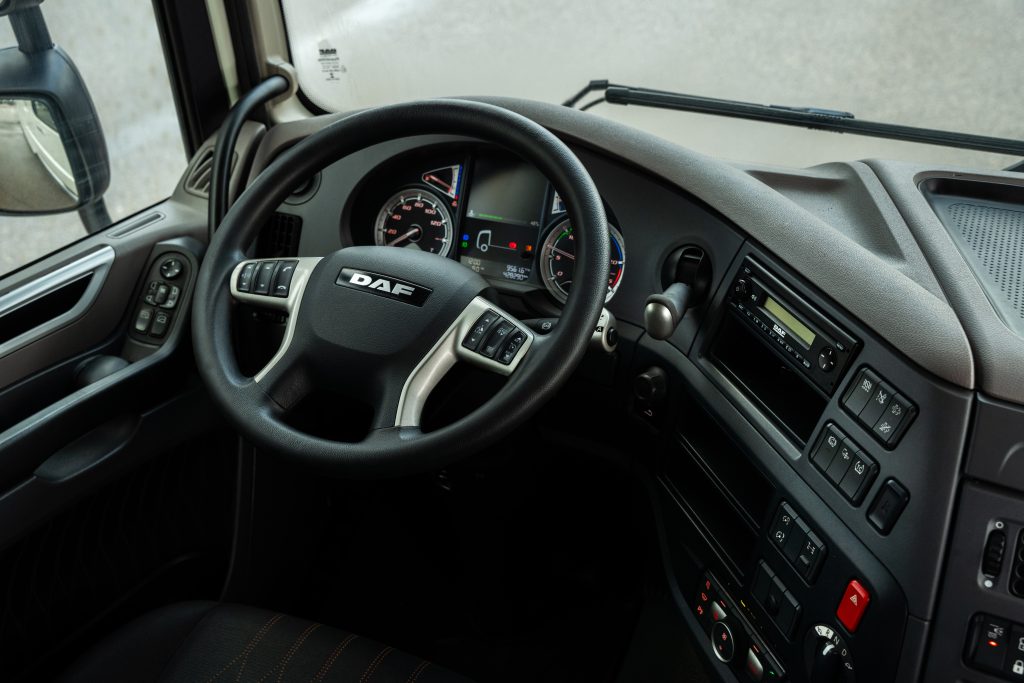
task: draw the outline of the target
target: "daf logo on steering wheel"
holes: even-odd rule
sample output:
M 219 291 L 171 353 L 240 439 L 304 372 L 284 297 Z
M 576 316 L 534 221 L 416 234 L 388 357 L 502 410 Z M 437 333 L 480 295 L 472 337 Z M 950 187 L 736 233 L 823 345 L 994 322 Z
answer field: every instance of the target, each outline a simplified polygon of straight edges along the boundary
M 343 268 L 336 281 L 337 285 L 359 290 L 367 291 L 384 297 L 421 307 L 433 290 L 401 279 L 376 273 L 349 268 Z

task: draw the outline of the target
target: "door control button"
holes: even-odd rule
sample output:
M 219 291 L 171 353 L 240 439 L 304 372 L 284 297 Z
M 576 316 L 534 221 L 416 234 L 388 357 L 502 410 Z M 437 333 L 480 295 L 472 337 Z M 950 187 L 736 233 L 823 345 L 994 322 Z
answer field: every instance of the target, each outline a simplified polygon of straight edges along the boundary
M 165 284 L 160 284 L 158 285 L 155 296 L 155 303 L 158 305 L 165 303 L 170 292 L 170 288 Z
M 856 580 L 851 579 L 836 611 L 837 618 L 850 633 L 855 633 L 870 601 L 870 593 Z
M 159 309 L 154 315 L 151 329 L 150 330 L 150 336 L 160 338 L 164 336 L 170 323 L 170 313 Z
M 178 277 L 181 273 L 183 269 L 183 263 L 179 258 L 172 258 L 165 260 L 160 267 L 160 274 L 166 279 L 172 280 Z
M 153 309 L 148 307 L 143 307 L 138 313 L 134 325 L 135 331 L 144 334 L 149 330 L 153 315 Z
M 173 309 L 177 304 L 180 297 L 180 287 L 172 285 L 165 301 L 161 306 L 162 308 Z

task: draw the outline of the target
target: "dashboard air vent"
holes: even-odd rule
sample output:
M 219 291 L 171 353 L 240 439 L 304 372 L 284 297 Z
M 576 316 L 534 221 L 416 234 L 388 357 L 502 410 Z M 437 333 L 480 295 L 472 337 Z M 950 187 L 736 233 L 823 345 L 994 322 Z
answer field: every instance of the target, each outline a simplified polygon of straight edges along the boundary
M 187 173 L 184 185 L 185 190 L 194 195 L 209 199 L 212 177 L 212 173 L 214 150 L 211 146 L 200 152 L 193 162 Z M 237 153 L 232 155 L 231 168 L 233 173 L 237 160 Z
M 256 250 L 256 254 L 261 258 L 278 258 L 293 257 L 298 254 L 299 242 L 301 234 L 302 220 L 299 216 L 275 212 L 259 234 Z
M 185 189 L 192 194 L 206 198 L 209 198 L 211 180 L 212 176 L 213 154 L 213 148 L 208 148 L 203 151 L 190 168 L 184 184 Z

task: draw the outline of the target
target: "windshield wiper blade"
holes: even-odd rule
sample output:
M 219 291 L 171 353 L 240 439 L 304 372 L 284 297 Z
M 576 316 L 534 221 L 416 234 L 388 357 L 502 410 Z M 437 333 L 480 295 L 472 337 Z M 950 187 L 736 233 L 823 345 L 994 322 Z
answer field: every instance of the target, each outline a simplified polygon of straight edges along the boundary
M 746 119 L 813 129 L 968 149 L 986 152 L 1024 156 L 1024 141 L 856 119 L 853 113 L 822 108 L 769 105 L 613 84 L 605 80 L 595 80 L 564 104 L 572 107 L 591 92 L 603 91 L 603 95 L 584 105 L 581 109 L 587 109 L 603 101 L 611 104 L 643 106 Z

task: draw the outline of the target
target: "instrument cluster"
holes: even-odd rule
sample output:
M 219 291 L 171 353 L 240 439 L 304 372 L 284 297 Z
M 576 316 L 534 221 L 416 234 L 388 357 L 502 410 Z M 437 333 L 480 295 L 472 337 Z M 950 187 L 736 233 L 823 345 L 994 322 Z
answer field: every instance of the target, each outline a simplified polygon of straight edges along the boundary
M 342 242 L 418 249 L 456 260 L 484 276 L 499 288 L 522 291 L 544 288 L 555 301 L 564 304 L 572 287 L 575 259 L 575 236 L 566 206 L 548 180 L 532 166 L 502 149 L 480 146 L 451 147 L 445 146 L 404 154 L 385 163 L 368 175 L 349 210 L 343 215 Z M 624 275 L 626 250 L 623 238 L 608 208 L 611 243 L 607 301 L 613 297 Z

